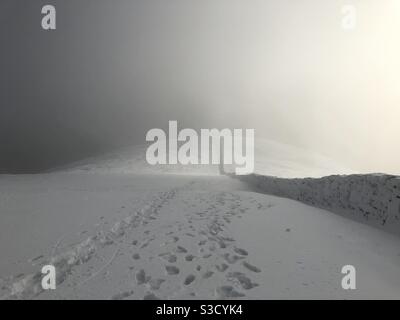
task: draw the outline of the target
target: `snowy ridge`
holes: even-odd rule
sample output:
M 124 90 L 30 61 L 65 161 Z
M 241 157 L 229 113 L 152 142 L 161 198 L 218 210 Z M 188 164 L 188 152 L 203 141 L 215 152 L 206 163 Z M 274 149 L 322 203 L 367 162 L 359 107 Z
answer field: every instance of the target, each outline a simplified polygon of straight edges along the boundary
M 146 151 L 149 144 L 144 144 L 142 145 L 136 145 L 120 149 L 102 156 L 85 159 L 75 163 L 71 164 L 64 168 L 59 168 L 54 171 L 60 171 L 76 173 L 95 173 L 93 174 L 104 173 L 131 174 L 159 174 L 200 175 L 219 175 L 219 170 L 218 165 L 209 164 L 203 165 L 194 165 L 190 164 L 186 165 L 176 164 L 170 164 L 164 165 L 160 164 L 154 165 L 150 165 L 146 160 Z
M 344 176 L 334 175 L 320 178 L 288 179 L 252 174 L 254 175 L 238 176 L 240 180 L 244 181 L 266 193 L 292 199 L 350 217 L 359 221 L 363 221 L 400 235 L 400 177 L 391 175 L 379 174 L 361 174 Z
M 255 147 L 254 172 L 259 174 L 289 178 L 320 177 L 326 176 L 332 174 L 349 174 L 358 173 L 344 166 L 329 158 L 309 150 L 262 138 L 256 138 Z M 93 157 L 76 162 L 62 168 L 57 168 L 52 171 L 57 171 L 77 173 L 84 173 L 155 174 L 202 175 L 211 176 L 219 175 L 219 166 L 212 164 L 190 164 L 184 165 L 180 164 L 152 165 L 148 164 L 146 160 L 146 151 L 149 144 L 143 144 L 123 148 L 99 157 Z M 224 165 L 225 172 L 234 172 L 235 165 Z

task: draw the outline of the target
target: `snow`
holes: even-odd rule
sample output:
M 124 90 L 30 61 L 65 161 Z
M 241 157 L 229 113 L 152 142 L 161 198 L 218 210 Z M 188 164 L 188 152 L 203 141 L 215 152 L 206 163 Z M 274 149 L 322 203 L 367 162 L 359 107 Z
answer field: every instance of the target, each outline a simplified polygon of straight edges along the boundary
M 327 157 L 308 150 L 266 139 L 256 138 L 255 143 L 255 173 L 272 176 L 285 177 L 289 178 L 318 177 L 334 174 L 350 174 L 355 172 L 348 168 Z M 153 166 L 148 164 L 145 158 L 147 144 L 142 144 L 117 150 L 102 157 L 89 158 L 60 169 L 67 172 L 112 173 L 169 174 L 196 175 L 217 175 L 219 171 L 218 165 L 155 165 Z M 226 165 L 226 171 L 230 172 L 234 172 L 234 166 Z
M 80 173 L 84 172 L 91 173 L 106 173 L 129 174 L 151 174 L 155 175 L 166 174 L 195 175 L 219 175 L 219 166 L 210 164 L 206 165 L 183 165 L 179 164 L 173 165 L 151 165 L 146 162 L 146 150 L 149 144 L 144 144 L 120 149 L 100 157 L 91 158 L 83 160 L 58 170 L 56 171 L 76 172 Z
M 270 140 L 258 138 L 255 143 L 255 173 L 262 175 L 275 176 L 285 178 L 290 178 L 321 177 L 333 174 L 348 174 L 355 173 L 355 171 L 325 156 L 306 149 L 301 148 Z
M 258 175 L 251 175 L 238 177 L 266 193 L 289 198 L 332 211 L 350 218 L 365 222 L 372 225 L 400 235 L 400 177 L 391 175 L 378 174 L 352 175 L 342 176 L 334 175 L 316 179 L 314 178 L 305 178 L 289 179 Z
M 199 168 L 193 171 L 189 168 L 148 167 L 143 160 L 145 147 L 141 146 L 114 153 L 100 159 L 89 159 L 54 172 L 35 175 L 0 175 L 0 297 L 6 299 L 277 299 L 341 299 L 400 298 L 400 280 L 398 273 L 400 262 L 400 238 L 396 235 L 340 215 L 293 200 L 265 194 L 254 186 L 253 176 L 240 179 L 217 175 L 218 168 L 212 166 Z M 283 147 L 274 159 L 286 159 L 288 177 L 302 168 L 301 175 L 322 173 L 329 161 L 320 158 L 311 162 L 300 156 L 297 166 L 289 164 L 296 159 L 288 147 Z M 386 184 L 379 184 L 379 193 L 373 198 L 375 189 L 364 186 L 377 178 L 367 178 L 367 184 L 356 183 L 360 203 L 367 205 L 369 198 L 386 200 Z M 57 267 L 57 289 L 45 291 L 41 289 L 41 266 L 51 263 Z M 343 290 L 341 286 L 341 267 L 348 264 L 354 265 L 357 271 L 357 290 Z M 265 159 L 263 172 L 284 172 L 284 166 L 276 166 L 271 159 Z M 280 196 L 295 198 L 292 193 L 296 185 L 281 183 L 287 188 Z M 336 166 L 331 172 L 342 173 Z M 332 198 L 332 204 L 341 203 Z M 288 150 L 287 156 L 282 150 Z

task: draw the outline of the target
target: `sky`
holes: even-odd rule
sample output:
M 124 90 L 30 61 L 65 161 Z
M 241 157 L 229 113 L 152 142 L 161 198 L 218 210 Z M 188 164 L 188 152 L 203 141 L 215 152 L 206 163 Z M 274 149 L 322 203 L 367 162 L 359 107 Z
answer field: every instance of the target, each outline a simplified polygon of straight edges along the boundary
M 3 40 L 0 55 L 0 151 L 0 173 L 30 173 L 48 169 L 123 146 L 144 143 L 146 131 L 152 128 L 167 128 L 169 120 L 177 120 L 181 128 L 253 128 L 257 136 L 302 147 L 323 154 L 356 171 L 400 174 L 400 149 L 398 145 L 400 134 L 400 41 L 400 2 L 396 0 L 323 1 L 317 0 L 114 0 L 72 0 L 66 1 L 2 0 L 0 4 L 0 35 Z M 57 30 L 46 31 L 41 28 L 41 7 L 46 4 L 54 4 L 57 14 Z M 350 30 L 342 28 L 343 6 L 351 4 L 356 8 L 356 25 Z

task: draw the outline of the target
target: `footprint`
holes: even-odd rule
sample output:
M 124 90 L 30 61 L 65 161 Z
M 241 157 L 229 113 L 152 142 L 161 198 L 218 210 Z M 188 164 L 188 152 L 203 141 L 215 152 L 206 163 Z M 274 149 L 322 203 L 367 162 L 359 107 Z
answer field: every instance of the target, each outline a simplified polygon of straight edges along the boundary
M 223 272 L 227 269 L 228 269 L 229 266 L 227 264 L 223 263 L 220 265 L 216 265 L 216 267 L 219 272 Z
M 173 263 L 177 261 L 177 257 L 173 254 L 169 253 L 163 253 L 159 255 L 161 258 L 170 263 Z
M 140 255 L 138 253 L 134 253 L 136 254 L 133 254 L 132 258 L 135 260 L 136 260 L 140 259 Z
M 202 279 L 207 279 L 211 277 L 214 273 L 214 272 L 209 270 L 205 272 L 202 277 L 204 278 Z
M 178 274 L 180 270 L 175 266 L 166 266 L 165 269 L 168 275 L 174 275 Z
M 137 284 L 140 285 L 145 283 L 149 281 L 150 279 L 150 277 L 146 276 L 146 274 L 144 270 L 142 269 L 137 272 L 135 277 L 136 279 Z
M 125 291 L 127 292 L 118 293 L 112 296 L 111 299 L 112 300 L 122 300 L 130 296 L 135 292 L 131 291 Z
M 247 256 L 248 254 L 249 253 L 245 250 L 240 248 L 235 247 L 234 250 L 234 251 L 240 255 Z
M 226 253 L 221 256 L 230 264 L 234 264 L 237 260 L 244 259 L 244 257 L 243 256 L 231 255 L 228 253 Z
M 243 261 L 243 266 L 249 270 L 253 272 L 254 272 L 258 273 L 262 271 L 257 267 L 245 261 Z
M 148 241 L 144 243 L 140 246 L 140 248 L 144 248 L 148 246 L 150 242 L 151 241 Z
M 191 261 L 196 257 L 194 255 L 190 254 L 186 256 L 185 259 L 187 261 Z
M 204 257 L 202 258 L 206 259 L 210 258 L 212 255 L 213 254 L 209 253 L 202 256 Z
M 218 244 L 219 245 L 221 249 L 223 249 L 227 247 L 224 241 L 219 241 Z
M 166 281 L 163 279 L 152 279 L 152 280 L 148 282 L 148 285 L 151 290 L 159 290 L 162 283 Z
M 160 300 L 159 296 L 158 298 L 154 293 L 147 293 L 143 298 L 143 300 Z
M 197 265 L 196 270 L 199 271 L 201 270 L 201 266 L 199 265 Z
M 237 291 L 231 286 L 221 286 L 217 288 L 216 289 L 216 293 L 219 298 L 229 298 L 242 297 L 246 295 L 242 293 Z
M 186 248 L 185 248 L 181 246 L 177 246 L 176 252 L 177 251 L 179 253 L 186 253 L 187 252 Z
M 184 285 L 188 285 L 192 283 L 195 279 L 195 276 L 192 274 L 191 274 L 187 276 L 184 281 Z
M 206 244 L 206 240 L 202 240 L 200 241 L 199 241 L 198 245 L 201 246 L 205 245 Z
M 232 273 L 228 273 L 227 278 L 230 280 L 235 280 L 240 284 L 243 289 L 248 290 L 258 286 L 258 284 L 257 283 L 253 283 L 250 278 L 247 277 L 244 273 L 238 272 L 230 272 Z

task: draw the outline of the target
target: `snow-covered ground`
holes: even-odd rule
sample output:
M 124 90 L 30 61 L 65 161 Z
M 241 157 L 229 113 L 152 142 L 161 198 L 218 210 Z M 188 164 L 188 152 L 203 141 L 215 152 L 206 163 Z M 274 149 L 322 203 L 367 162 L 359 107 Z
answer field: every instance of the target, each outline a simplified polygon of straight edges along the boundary
M 400 235 L 400 177 L 391 175 L 376 174 L 333 175 L 320 178 L 300 178 L 290 179 L 253 174 L 238 177 L 261 192 L 292 199 L 314 206 L 332 211 L 358 221 L 364 222 L 387 231 Z
M 264 175 L 290 178 L 321 177 L 333 174 L 351 174 L 355 172 L 331 159 L 308 150 L 265 139 L 256 138 L 254 152 L 255 156 L 254 171 L 259 174 Z M 219 175 L 219 165 L 157 165 L 153 166 L 148 164 L 145 158 L 147 145 L 143 144 L 125 148 L 112 152 L 101 157 L 96 157 L 83 160 L 76 163 L 60 169 L 61 170 L 71 172 L 79 172 L 102 173 L 106 172 L 115 173 L 179 174 L 188 175 Z M 233 172 L 233 166 L 226 165 L 225 170 Z
M 64 170 L 40 175 L 0 176 L 0 297 L 34 299 L 192 299 L 239 298 L 248 299 L 309 298 L 313 299 L 400 298 L 400 238 L 384 231 L 296 201 L 259 193 L 243 181 L 225 176 L 217 176 L 218 168 L 202 168 L 190 175 L 186 171 L 190 168 L 152 168 L 144 164 L 144 148 L 135 148 L 101 159 L 91 159 Z M 40 284 L 42 264 L 56 265 L 58 286 L 56 290 L 43 291 Z M 356 290 L 343 290 L 341 268 L 350 264 L 357 269 Z M 310 173 L 324 164 L 301 162 L 297 165 Z M 274 169 L 272 162 L 266 162 L 269 175 Z M 134 152 L 138 158 L 131 157 Z

